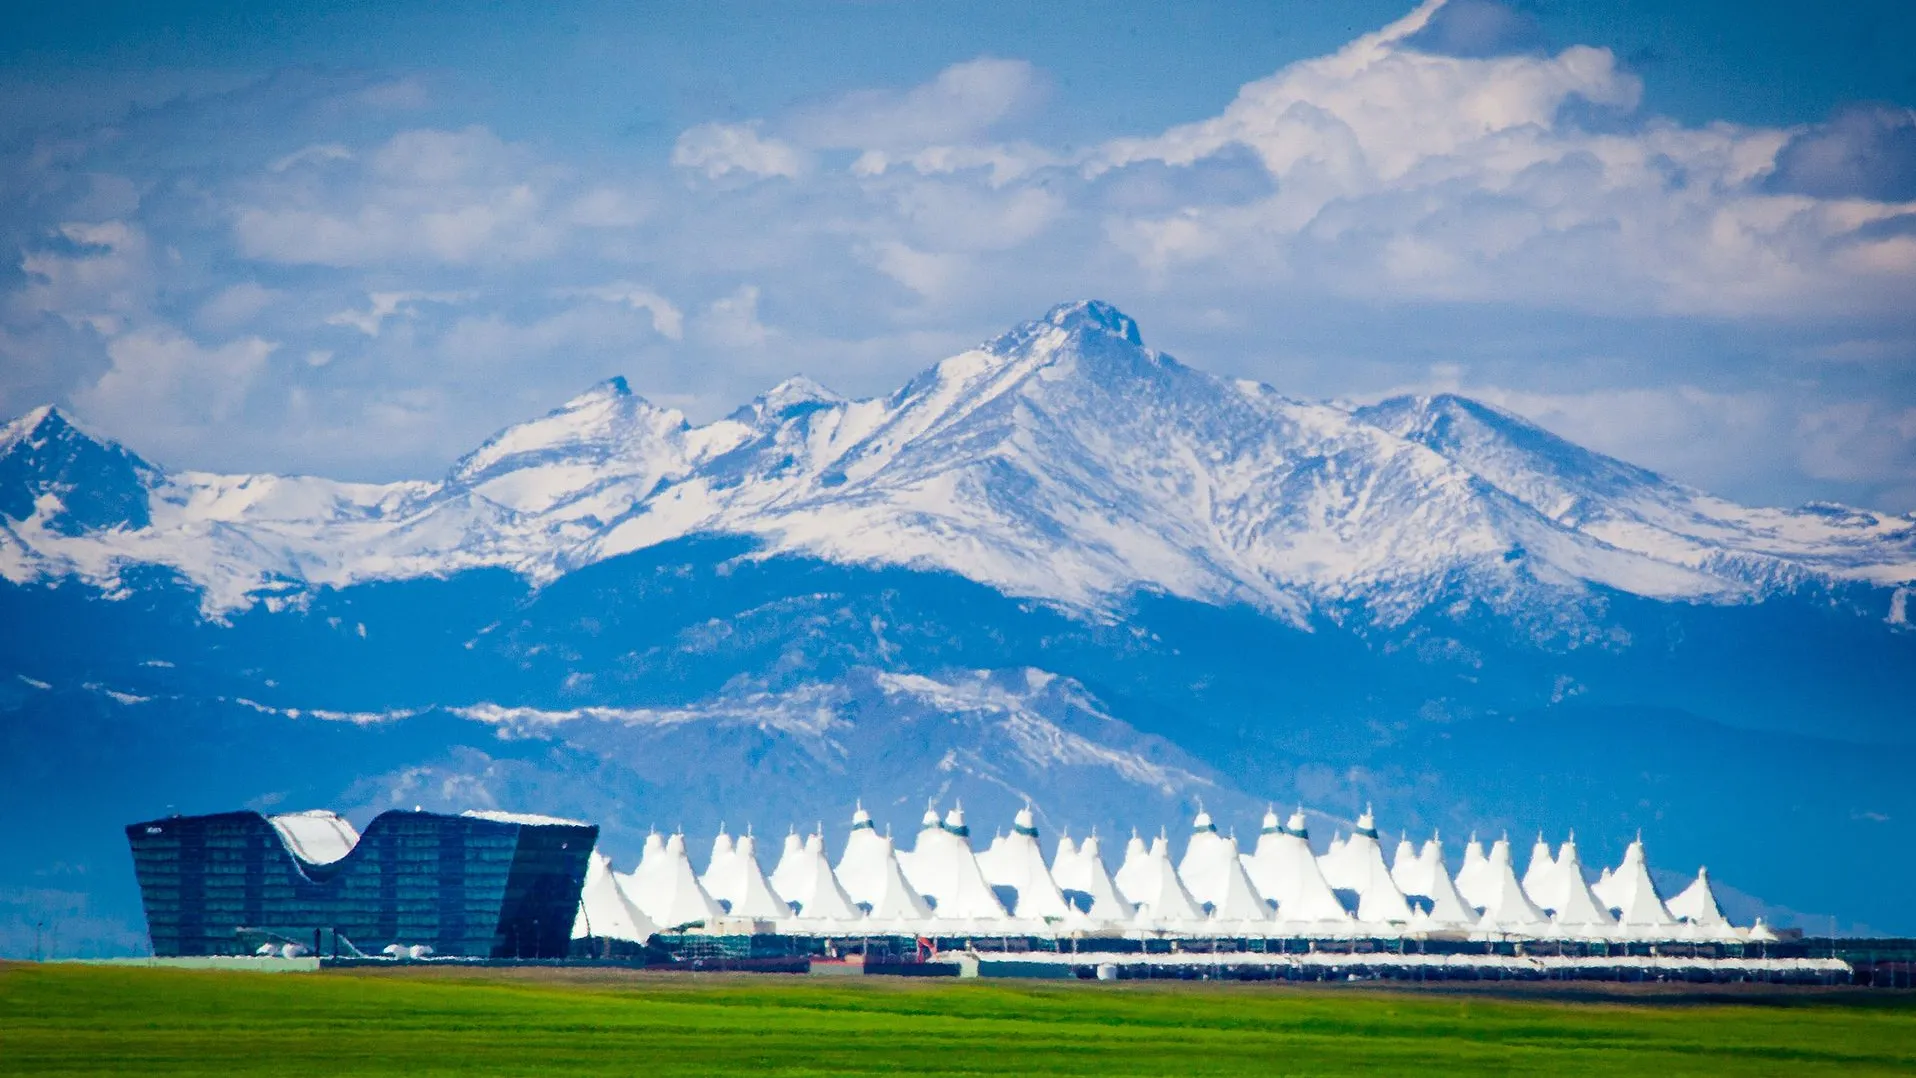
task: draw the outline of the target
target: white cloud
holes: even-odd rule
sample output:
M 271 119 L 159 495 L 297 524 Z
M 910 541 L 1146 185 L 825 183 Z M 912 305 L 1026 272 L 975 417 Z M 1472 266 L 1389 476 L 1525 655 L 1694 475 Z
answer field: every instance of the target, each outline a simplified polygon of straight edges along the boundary
M 588 297 L 604 302 L 621 304 L 634 310 L 642 310 L 648 313 L 654 330 L 663 336 L 677 341 L 683 337 L 683 317 L 679 308 L 650 288 L 629 282 L 616 282 L 611 284 L 567 291 L 561 293 Z
M 804 144 L 817 147 L 908 152 L 931 146 L 970 143 L 1003 121 L 1037 103 L 1043 95 L 1043 80 L 1027 61 L 982 57 L 947 67 L 931 80 L 905 91 L 865 90 L 845 95 L 830 103 L 800 112 L 790 123 L 795 137 Z
M 152 303 L 154 286 L 148 237 L 142 227 L 115 219 L 99 223 L 68 223 L 59 227 L 56 234 L 65 246 L 30 249 L 23 253 L 20 264 L 28 283 L 7 302 L 16 317 L 51 314 L 74 326 L 86 326 L 103 335 L 115 334 Z
M 195 319 L 199 325 L 212 330 L 227 330 L 247 322 L 270 306 L 284 298 L 282 294 L 251 281 L 242 281 L 221 290 L 202 304 L 196 312 Z
M 411 312 L 416 305 L 423 303 L 453 304 L 469 301 L 475 294 L 468 292 L 397 291 L 369 293 L 368 306 L 364 311 L 351 309 L 338 311 L 324 319 L 327 324 L 345 326 L 356 329 L 369 337 L 378 337 L 386 319 Z
M 771 331 L 758 319 L 759 287 L 746 285 L 727 296 L 709 303 L 698 319 L 698 331 L 703 340 L 723 348 L 756 348 L 767 341 Z
M 422 129 L 399 132 L 368 155 L 351 155 L 356 167 L 347 176 L 322 166 L 341 160 L 334 155 L 302 152 L 280 161 L 253 185 L 246 200 L 233 213 L 234 233 L 242 254 L 281 263 L 349 266 L 414 261 L 456 264 L 526 260 L 552 253 L 558 245 L 562 225 L 550 218 L 548 192 L 553 177 L 537 168 L 525 153 L 505 143 L 481 126 L 455 131 Z
M 1593 132 L 1565 115 L 1571 105 L 1630 113 L 1642 89 L 1606 49 L 1577 46 L 1556 53 L 1471 58 L 1428 53 L 1406 45 L 1440 5 L 1434 0 L 1393 25 L 1326 57 L 1294 64 L 1246 86 L 1222 114 L 1149 137 L 1114 140 L 1086 162 L 1089 177 L 1146 163 L 1190 166 L 1238 146 L 1254 151 L 1275 182 L 1275 193 L 1244 205 L 1186 204 L 1167 213 L 1110 215 L 1107 234 L 1160 280 L 1183 268 L 1215 262 L 1354 298 L 1509 303 L 1610 313 L 1733 316 L 1879 311 L 1910 298 L 1916 241 L 1904 235 L 1872 237 L 1867 227 L 1909 211 L 1904 206 L 1831 202 L 1767 191 L 1763 184 L 1790 132 L 1719 124 L 1693 129 L 1655 118 L 1617 132 Z
M 153 325 L 115 337 L 106 347 L 113 366 L 98 380 L 75 395 L 75 403 L 88 415 L 115 423 L 199 425 L 228 418 L 245 399 L 255 379 L 278 344 L 253 336 L 208 348 L 170 327 Z
M 280 173 L 301 165 L 353 160 L 355 156 L 352 151 L 345 146 L 337 143 L 327 143 L 308 146 L 270 162 L 267 167 L 269 172 Z
M 776 138 L 760 135 L 757 123 L 743 124 L 706 123 L 686 130 L 676 140 L 671 157 L 673 166 L 699 171 L 715 179 L 735 171 L 757 177 L 798 177 L 804 169 L 803 155 L 793 146 Z

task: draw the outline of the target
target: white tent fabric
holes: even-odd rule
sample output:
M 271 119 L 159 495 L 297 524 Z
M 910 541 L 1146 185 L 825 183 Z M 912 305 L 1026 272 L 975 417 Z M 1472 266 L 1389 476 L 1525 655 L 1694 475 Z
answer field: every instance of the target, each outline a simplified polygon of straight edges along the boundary
M 1061 891 L 1076 891 L 1082 893 L 1088 892 L 1088 866 L 1084 863 L 1079 844 L 1066 831 L 1060 838 L 1053 856 L 1051 874 L 1054 882 Z
M 1604 902 L 1597 898 L 1586 881 L 1573 833 L 1560 848 L 1553 862 L 1553 870 L 1538 886 L 1536 890 L 1526 887 L 1536 905 L 1550 913 L 1559 925 L 1567 927 L 1606 927 L 1616 924 Z
M 1417 885 L 1415 890 L 1406 890 L 1406 894 L 1414 894 L 1430 903 L 1429 911 L 1418 911 L 1413 919 L 1437 928 L 1470 926 L 1478 922 L 1478 914 L 1459 893 L 1445 866 L 1440 839 L 1434 835 L 1424 845 L 1406 875 Z
M 1556 893 L 1557 862 L 1540 831 L 1531 852 L 1528 864 L 1520 882 L 1525 892 L 1539 908 L 1547 910 L 1555 909 L 1553 905 L 1539 897 Z
M 1113 879 L 1122 896 L 1129 902 L 1134 905 L 1145 896 L 1152 871 L 1147 846 L 1134 829 L 1126 846 L 1123 858 Z
M 617 881 L 627 898 L 642 909 L 646 908 L 647 899 L 643 897 L 662 889 L 656 881 L 663 877 L 666 860 L 665 839 L 655 832 L 650 832 L 644 840 L 640 860 L 631 873 L 617 875 Z
M 1671 915 L 1685 922 L 1708 928 L 1722 927 L 1729 923 L 1722 911 L 1709 880 L 1707 868 L 1700 868 L 1697 878 L 1683 891 L 1669 901 L 1666 908 Z
M 1288 824 L 1274 829 L 1275 813 L 1267 813 L 1258 844 L 1246 866 L 1253 883 L 1264 896 L 1278 903 L 1278 918 L 1288 922 L 1348 921 L 1349 915 L 1323 876 L 1310 846 L 1305 816 L 1300 809 L 1289 817 Z
M 718 901 L 723 899 L 713 889 L 713 882 L 719 878 L 729 876 L 733 867 L 732 863 L 736 855 L 736 846 L 735 841 L 722 825 L 714 840 L 705 872 L 700 875 L 700 882 Z
M 595 850 L 590 856 L 581 894 L 581 903 L 571 934 L 572 939 L 589 938 L 616 939 L 642 943 L 661 929 L 625 895 L 612 869 L 610 858 Z
M 983 875 L 969 844 L 969 834 L 961 805 L 955 805 L 941 824 L 921 830 L 908 858 L 901 858 L 906 878 L 919 893 L 932 901 L 934 913 L 942 920 L 982 920 L 1005 919 L 1008 915 Z
M 1009 888 L 1016 893 L 1011 914 L 1019 918 L 1055 920 L 1064 919 L 1070 908 L 1044 861 L 1032 809 L 1027 805 L 1016 814 L 1011 835 L 1006 836 L 977 860 L 986 882 L 993 887 Z
M 757 859 L 755 838 L 749 832 L 737 839 L 731 854 L 717 866 L 717 872 L 710 868 L 700 882 L 714 899 L 724 905 L 731 916 L 767 920 L 776 920 L 792 916 L 790 907 L 765 877 Z
M 1136 922 L 1155 927 L 1185 925 L 1204 920 L 1204 912 L 1183 885 L 1169 856 L 1168 844 L 1161 841 L 1154 844 L 1149 852 L 1147 863 L 1148 878 L 1143 881 L 1144 895 L 1137 903 Z
M 1320 860 L 1327 880 L 1335 888 L 1355 891 L 1359 898 L 1357 919 L 1370 924 L 1403 923 L 1410 921 L 1411 911 L 1385 864 L 1372 813 L 1368 808 L 1357 822 L 1357 828 L 1348 840 Z
M 1752 942 L 1777 942 L 1779 937 L 1775 933 L 1764 921 L 1760 916 L 1747 932 L 1747 939 Z
M 855 903 L 875 906 L 881 893 L 886 886 L 886 863 L 891 847 L 889 840 L 877 832 L 871 816 L 860 804 L 856 807 L 844 850 L 834 871 L 840 884 Z
M 1136 907 L 1123 895 L 1103 862 L 1100 840 L 1094 831 L 1079 848 L 1078 861 L 1081 887 L 1072 889 L 1089 897 L 1089 906 L 1082 911 L 1091 920 L 1112 923 L 1132 920 L 1136 914 Z
M 1492 845 L 1481 874 L 1485 897 L 1480 923 L 1486 927 L 1524 929 L 1538 928 L 1548 923 L 1548 917 L 1530 901 L 1517 879 L 1511 862 L 1508 839 L 1500 838 Z
M 1473 832 L 1466 845 L 1461 866 L 1454 880 L 1456 888 L 1469 905 L 1482 909 L 1489 904 L 1490 895 L 1488 887 L 1489 881 L 1486 875 L 1487 861 L 1483 846 Z
M 864 915 L 839 883 L 827 860 L 822 835 L 815 833 L 807 837 L 801 850 L 802 868 L 794 873 L 800 890 L 786 898 L 799 906 L 795 920 L 841 925 L 860 920 Z
M 1614 893 L 1616 889 L 1616 880 L 1610 868 L 1604 866 L 1600 873 L 1600 877 L 1591 887 L 1592 893 L 1606 909 L 1615 910 L 1619 904 L 1614 900 Z
M 1222 923 L 1257 925 L 1274 920 L 1273 912 L 1246 872 L 1241 860 L 1235 837 L 1227 837 L 1222 840 L 1225 850 L 1223 881 L 1219 886 L 1212 913 L 1213 920 Z
M 877 885 L 868 901 L 870 908 L 868 916 L 875 923 L 894 926 L 910 926 L 929 920 L 933 915 L 931 908 L 907 881 L 897 858 L 892 839 L 888 836 L 877 836 L 878 850 Z
M 1390 868 L 1392 877 L 1401 892 L 1407 896 L 1418 895 L 1427 895 L 1433 884 L 1427 863 L 1423 859 L 1414 845 L 1406 835 L 1400 838 L 1393 855 Z
M 690 925 L 713 923 L 725 913 L 701 886 L 686 851 L 685 836 L 676 832 L 654 852 L 649 838 L 647 846 L 648 857 L 641 862 L 637 874 L 643 882 L 630 897 L 649 918 L 668 931 Z
M 1622 863 L 1613 874 L 1604 901 L 1616 912 L 1619 925 L 1629 929 L 1662 928 L 1676 923 L 1664 905 L 1648 873 L 1641 837 L 1628 846 Z
M 1200 905 L 1216 906 L 1221 901 L 1229 873 L 1231 858 L 1226 851 L 1226 841 L 1218 832 L 1213 819 L 1201 806 L 1193 820 L 1192 831 L 1183 856 L 1177 865 L 1177 872 L 1185 888 Z
M 768 880 L 774 891 L 782 896 L 795 893 L 802 887 L 802 875 L 808 864 L 804 856 L 803 840 L 793 828 L 784 838 L 779 858 Z

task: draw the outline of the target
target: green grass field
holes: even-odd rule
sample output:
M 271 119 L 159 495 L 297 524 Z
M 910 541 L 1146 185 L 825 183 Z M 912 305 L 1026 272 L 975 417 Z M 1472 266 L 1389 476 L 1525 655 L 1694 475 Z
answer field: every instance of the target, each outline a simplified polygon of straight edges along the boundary
M 1916 1073 L 1916 996 L 1857 990 L 1762 992 L 1708 996 L 1643 994 L 1576 1000 L 1456 991 L 1410 991 L 1259 984 L 1082 983 L 676 975 L 573 971 L 340 971 L 282 975 L 16 964 L 0 966 L 0 1073 L 405 1074 L 1074 1074 L 1090 1075 L 1411 1073 L 1712 1074 Z

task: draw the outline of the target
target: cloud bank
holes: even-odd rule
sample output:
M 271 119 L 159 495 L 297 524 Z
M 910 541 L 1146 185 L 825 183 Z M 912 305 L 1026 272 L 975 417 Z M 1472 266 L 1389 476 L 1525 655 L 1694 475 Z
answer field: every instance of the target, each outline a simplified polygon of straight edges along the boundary
M 388 476 L 432 473 L 492 430 L 619 372 L 644 394 L 708 418 L 801 371 L 852 394 L 887 391 L 923 365 L 1065 298 L 1099 295 L 1138 315 L 1150 340 L 1218 373 L 1263 379 L 1294 395 L 1365 399 L 1400 390 L 1460 389 L 1503 403 L 1594 446 L 1751 501 L 1842 498 L 1902 511 L 1916 499 L 1916 113 L 1863 103 L 1801 128 L 1688 125 L 1641 112 L 1642 79 L 1598 43 L 1551 48 L 1520 10 L 1483 0 L 1426 3 L 1389 26 L 1247 84 L 1213 116 L 1089 144 L 1058 136 L 1049 77 L 1023 58 L 988 55 L 927 73 L 915 86 L 855 88 L 762 117 L 716 116 L 680 131 L 664 154 L 575 153 L 505 138 L 403 72 L 366 77 L 285 75 L 83 129 L 47 128 L 0 151 L 0 237 L 15 253 L 0 286 L 0 412 L 55 400 L 164 463 Z

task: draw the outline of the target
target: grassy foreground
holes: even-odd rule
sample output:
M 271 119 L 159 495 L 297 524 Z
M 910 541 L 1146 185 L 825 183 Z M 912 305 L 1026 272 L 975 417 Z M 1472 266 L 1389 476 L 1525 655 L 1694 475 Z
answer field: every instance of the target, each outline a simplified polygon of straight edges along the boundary
M 1463 992 L 1423 992 L 1271 985 L 952 981 L 552 972 L 348 971 L 282 975 L 0 964 L 0 1073 L 411 1074 L 1084 1074 L 1088 1075 L 1405 1073 L 1648 1074 L 1916 1073 L 1916 997 L 1880 992 L 1753 993 L 1729 999 L 1645 996 L 1569 1001 Z

